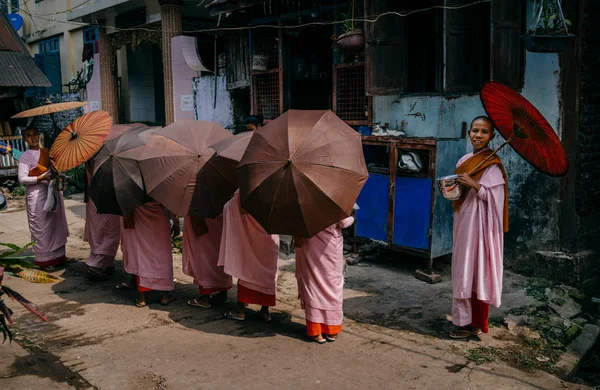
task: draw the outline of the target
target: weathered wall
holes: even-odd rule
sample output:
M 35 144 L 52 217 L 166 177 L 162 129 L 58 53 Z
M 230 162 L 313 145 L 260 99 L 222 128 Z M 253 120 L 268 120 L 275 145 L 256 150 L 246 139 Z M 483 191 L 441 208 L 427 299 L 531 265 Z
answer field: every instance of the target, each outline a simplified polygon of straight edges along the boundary
M 215 86 L 214 76 L 205 76 L 194 78 L 193 83 L 195 114 L 196 120 L 209 121 L 213 121 L 218 123 L 223 127 L 233 132 L 234 122 L 232 99 L 230 94 L 226 87 L 226 76 L 220 75 L 217 80 L 217 99 L 216 108 L 214 108 Z
M 524 256 L 530 256 L 533 251 L 544 249 L 558 250 L 559 224 L 559 180 L 539 173 L 533 169 L 510 148 L 506 148 L 500 154 L 508 172 L 509 180 L 509 198 L 510 230 L 505 238 L 506 258 L 509 263 L 520 267 L 528 264 L 518 260 Z M 393 96 L 373 97 L 374 122 L 389 123 L 391 128 L 402 128 L 410 137 L 461 138 L 462 121 L 468 124 L 474 117 L 485 114 L 478 95 L 414 95 L 412 96 Z M 558 55 L 527 53 L 526 60 L 524 88 L 521 92 L 548 120 L 552 127 L 560 133 L 559 80 Z M 455 166 L 440 167 L 440 176 L 452 173 Z M 504 140 L 499 136 L 491 146 L 498 146 Z M 471 150 L 470 143 L 465 141 L 465 153 Z
M 600 31 L 598 27 L 600 20 L 600 3 L 596 1 L 585 1 L 583 16 L 583 40 L 581 69 L 579 126 L 575 166 L 575 207 L 577 218 L 577 244 L 575 250 L 592 253 L 585 262 L 581 262 L 580 277 L 581 286 L 586 290 L 599 292 L 600 286 L 600 260 L 598 254 L 600 250 L 600 204 L 598 200 L 600 196 L 600 47 Z

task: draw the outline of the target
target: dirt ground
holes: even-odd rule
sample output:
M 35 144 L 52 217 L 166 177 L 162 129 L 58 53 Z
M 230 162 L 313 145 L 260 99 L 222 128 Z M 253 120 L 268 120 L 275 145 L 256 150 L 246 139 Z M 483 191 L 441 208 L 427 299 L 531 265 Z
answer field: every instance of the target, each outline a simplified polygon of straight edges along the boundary
M 189 307 L 185 302 L 198 292 L 190 278 L 182 274 L 180 255 L 175 255 L 176 301 L 164 308 L 151 300 L 148 308 L 136 308 L 133 303 L 135 293 L 116 290 L 115 286 L 124 276 L 120 268 L 114 280 L 103 282 L 89 282 L 83 260 L 55 274 L 63 279 L 55 284 L 32 284 L 8 275 L 3 282 L 38 304 L 50 317 L 50 323 L 41 323 L 12 302 L 6 302 L 16 311 L 16 341 L 0 346 L 0 389 L 52 389 L 81 388 L 110 389 L 293 388 L 356 389 L 360 388 L 419 389 L 429 388 L 468 389 L 490 388 L 587 389 L 584 385 L 563 382 L 555 376 L 534 367 L 519 367 L 482 353 L 481 347 L 497 350 L 521 348 L 517 337 L 503 326 L 491 328 L 490 334 L 468 341 L 449 340 L 451 291 L 448 266 L 441 266 L 442 283 L 430 285 L 416 279 L 413 272 L 424 264 L 399 256 L 379 262 L 360 263 L 347 268 L 344 307 L 344 330 L 337 342 L 320 345 L 308 341 L 304 335 L 304 314 L 297 298 L 293 256 L 281 257 L 277 304 L 271 323 L 262 323 L 250 310 L 247 321 L 239 323 L 222 318 L 228 306 L 201 309 Z M 527 278 L 507 272 L 502 308 L 490 314 L 500 319 L 513 309 L 534 305 L 536 300 L 526 292 Z M 85 206 L 78 200 L 67 200 L 66 204 L 71 233 L 68 246 L 68 255 L 84 260 L 90 250 L 82 240 Z M 0 242 L 24 244 L 29 240 L 25 212 L 18 210 L 0 214 Z M 235 288 L 229 294 L 235 298 Z

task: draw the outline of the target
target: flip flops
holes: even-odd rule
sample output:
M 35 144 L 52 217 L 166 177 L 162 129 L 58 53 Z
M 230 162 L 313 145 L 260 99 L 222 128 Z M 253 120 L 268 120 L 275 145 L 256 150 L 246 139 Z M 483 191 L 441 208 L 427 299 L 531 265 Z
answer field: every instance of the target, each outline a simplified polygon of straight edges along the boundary
M 321 339 L 316 338 L 319 336 L 308 336 L 311 340 L 319 344 L 324 344 L 328 341 L 327 340 L 323 338 Z
M 464 328 L 460 328 L 462 329 L 457 329 L 449 334 L 449 337 L 455 339 L 465 339 L 473 336 L 477 336 L 481 334 L 483 332 L 479 329 L 475 329 L 471 330 Z
M 325 334 L 325 340 L 328 342 L 335 342 L 337 338 L 336 334 L 335 336 Z
M 234 315 L 231 311 L 227 311 L 229 312 L 224 313 L 224 317 L 230 319 L 237 321 L 245 321 L 245 317 L 241 317 Z
M 107 273 L 97 269 L 89 267 L 88 269 L 88 273 L 90 277 L 90 279 L 94 279 L 104 281 L 111 279 L 111 275 Z
M 206 304 L 199 303 L 199 302 L 198 298 L 194 298 L 189 300 L 188 299 L 187 304 L 190 306 L 195 307 L 206 308 L 210 308 L 211 306 L 211 304 L 209 302 L 206 306 Z
M 116 289 L 123 290 L 133 290 L 137 289 L 137 286 L 133 286 L 129 284 L 126 282 L 122 282 L 115 286 Z

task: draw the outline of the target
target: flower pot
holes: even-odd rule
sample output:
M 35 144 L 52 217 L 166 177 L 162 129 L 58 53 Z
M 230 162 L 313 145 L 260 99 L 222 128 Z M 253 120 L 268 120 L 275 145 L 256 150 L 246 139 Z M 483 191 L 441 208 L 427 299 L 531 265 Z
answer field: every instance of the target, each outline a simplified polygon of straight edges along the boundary
M 526 50 L 530 52 L 543 53 L 558 53 L 568 51 L 573 35 L 527 35 L 523 37 Z
M 341 50 L 349 52 L 355 52 L 363 50 L 365 45 L 365 40 L 364 33 L 359 30 L 348 32 L 339 36 L 336 43 L 340 48 Z
M 269 56 L 268 58 L 268 55 L 257 54 L 259 55 L 254 55 L 252 59 L 252 71 L 256 71 L 263 72 L 268 70 Z

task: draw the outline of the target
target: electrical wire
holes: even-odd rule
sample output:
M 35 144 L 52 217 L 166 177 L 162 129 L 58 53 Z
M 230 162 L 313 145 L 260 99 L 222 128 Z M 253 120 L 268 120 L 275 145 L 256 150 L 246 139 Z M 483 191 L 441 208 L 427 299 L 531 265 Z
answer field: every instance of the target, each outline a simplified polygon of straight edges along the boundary
M 180 34 L 189 33 L 203 33 L 216 32 L 239 31 L 259 29 L 263 28 L 270 29 L 283 30 L 296 29 L 313 26 L 322 26 L 343 24 L 348 21 L 352 21 L 352 19 L 344 19 L 344 20 L 321 22 L 311 22 L 295 25 L 274 25 L 270 24 L 235 27 L 222 27 L 202 29 L 177 31 L 145 28 L 143 27 L 119 28 L 115 26 L 102 26 L 115 32 L 128 31 L 138 31 L 155 32 L 159 31 L 163 32 Z M 375 23 L 381 18 L 385 16 L 393 15 L 401 17 L 406 17 L 413 14 L 437 9 L 452 10 L 457 10 L 466 8 L 477 5 L 491 2 L 491 0 L 480 0 L 471 3 L 453 6 L 435 6 L 403 12 L 390 11 L 360 19 L 354 19 L 354 23 Z M 89 26 L 92 24 L 72 21 L 64 21 L 46 18 L 37 14 L 27 12 L 23 10 L 22 12 L 33 18 L 39 19 L 56 23 L 68 24 L 78 26 Z M 0 2 L 5 2 L 8 0 L 0 0 Z M 65 13 L 64 10 L 59 13 Z

